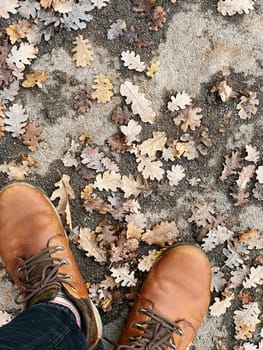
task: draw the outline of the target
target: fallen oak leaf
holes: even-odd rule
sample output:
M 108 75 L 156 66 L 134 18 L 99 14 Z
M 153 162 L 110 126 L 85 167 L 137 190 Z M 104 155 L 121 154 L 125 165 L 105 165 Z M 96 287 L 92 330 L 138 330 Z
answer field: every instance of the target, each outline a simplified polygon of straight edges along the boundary
M 92 106 L 92 101 L 91 96 L 86 89 L 83 89 L 78 92 L 78 93 L 74 98 L 75 101 L 73 106 L 75 110 L 76 110 L 80 113 L 84 113 L 88 111 Z
M 185 176 L 184 168 L 180 165 L 177 164 L 176 166 L 173 165 L 171 169 L 167 171 L 167 176 L 169 181 L 169 185 L 172 186 L 177 186 L 179 183 Z
M 251 302 L 253 303 L 243 305 L 243 308 L 239 310 L 235 310 L 234 313 L 233 320 L 234 318 L 235 330 L 236 331 L 235 338 L 238 339 L 245 340 L 252 337 L 253 332 L 256 330 L 256 326 L 260 323 L 259 314 L 260 316 L 260 309 L 257 302 Z
M 1 0 L 0 11 L 0 17 L 7 19 L 10 17 L 9 13 L 16 14 L 17 12 L 17 7 L 19 7 L 19 5 L 18 0 Z
M 128 198 L 132 196 L 137 197 L 142 193 L 145 187 L 142 182 L 141 178 L 138 176 L 137 176 L 136 180 L 132 174 L 127 175 L 129 176 L 123 176 L 121 182 L 121 189 L 124 193 L 124 198 Z
M 170 222 L 166 221 L 156 225 L 151 229 L 153 230 L 147 230 L 142 236 L 142 241 L 143 241 L 150 245 L 157 245 L 163 247 L 168 244 L 169 245 L 170 245 L 174 244 L 179 236 L 179 232 L 177 228 L 176 223 L 173 221 Z
M 227 307 L 228 309 L 231 305 L 231 303 L 235 296 L 234 293 L 231 293 L 230 296 L 228 296 L 221 300 L 217 297 L 215 297 L 215 302 L 209 307 L 210 313 L 213 316 L 219 316 L 223 314 L 225 314 Z
M 156 7 L 155 7 L 151 14 L 150 19 L 149 23 L 148 21 L 148 26 L 150 30 L 154 31 L 158 31 L 159 29 L 163 28 L 164 24 L 165 22 L 166 24 L 166 13 L 163 8 L 164 7 L 158 6 Z
M 51 201 L 55 201 L 58 197 L 59 199 L 58 203 L 56 207 L 58 213 L 62 215 L 62 217 L 66 219 L 66 222 L 70 229 L 72 229 L 72 222 L 70 210 L 69 197 L 73 199 L 75 199 L 75 194 L 69 182 L 70 182 L 70 178 L 67 174 L 63 174 L 61 178 L 58 182 L 55 183 L 55 187 L 59 187 L 57 189 L 52 192 L 50 199 Z
M 253 176 L 254 174 L 255 169 L 255 165 L 254 164 L 252 165 L 248 165 L 242 168 L 240 172 L 239 171 L 239 176 L 236 182 L 238 187 L 241 191 L 245 190 L 247 184 Z
M 28 116 L 25 112 L 25 110 L 21 104 L 13 104 L 5 114 L 6 114 L 6 116 L 4 120 L 6 127 L 5 125 L 5 130 L 9 132 L 11 132 L 13 137 L 17 137 L 24 133 L 25 131 L 25 126 L 27 122 Z
M 258 182 L 261 184 L 263 184 L 263 166 L 259 166 L 256 171 L 257 177 Z
M 131 147 L 127 145 L 125 141 L 125 138 L 117 134 L 113 134 L 108 138 L 107 143 L 110 147 L 110 148 L 118 153 L 123 153 L 127 152 L 130 148 Z
M 101 191 L 105 190 L 108 191 L 110 190 L 114 192 L 115 191 L 119 188 L 121 187 L 121 176 L 120 174 L 115 172 L 116 171 L 105 171 L 102 175 L 100 174 L 96 176 L 96 180 L 94 184 L 94 187 L 98 188 Z
M 246 155 L 245 160 L 248 160 L 246 161 L 257 163 L 257 161 L 258 161 L 260 157 L 260 153 L 257 149 L 257 148 L 250 145 L 246 145 L 246 149 L 247 157 Z
M 153 124 L 155 116 L 156 115 L 151 106 L 151 105 L 150 101 L 145 98 L 144 94 L 139 92 L 139 87 L 135 85 L 134 85 L 129 81 L 125 81 L 122 85 L 121 83 L 120 91 L 121 95 L 126 97 L 126 103 L 131 105 L 132 110 L 134 114 L 138 114 L 143 122 L 148 122 L 151 124 Z
M 158 61 L 153 61 L 147 69 L 146 74 L 148 77 L 153 78 L 153 77 L 157 72 L 160 68 L 160 61 L 156 60 Z
M 185 132 L 187 131 L 188 127 L 192 130 L 194 130 L 199 127 L 200 127 L 201 123 L 201 120 L 203 116 L 201 113 L 202 109 L 198 107 L 192 108 L 193 107 L 188 107 L 180 112 L 173 120 L 175 125 L 179 126 L 181 123 L 181 129 L 184 133 Z
M 124 107 L 117 106 L 112 112 L 111 119 L 118 125 L 127 125 L 134 115 L 133 114 L 128 108 L 127 106 L 122 106 Z
M 249 10 L 254 10 L 254 0 L 219 0 L 217 6 L 217 10 L 224 16 L 228 15 L 231 16 L 237 14 L 235 13 L 241 14 L 246 13 L 244 14 L 249 14 Z
M 106 254 L 105 250 L 99 247 L 97 242 L 96 240 L 96 236 L 95 232 L 91 231 L 89 228 L 83 227 L 84 228 L 80 228 L 79 238 L 77 240 L 78 244 L 78 248 L 85 251 L 87 256 L 90 257 L 94 257 L 95 261 L 99 262 L 100 263 L 104 263 L 107 261 Z
M 210 90 L 211 92 L 215 92 L 216 91 L 220 97 L 222 101 L 222 102 L 226 103 L 227 102 L 231 99 L 235 99 L 237 96 L 236 92 L 228 85 L 226 80 L 224 80 L 220 82 L 215 82 Z
M 146 140 L 141 144 L 138 147 L 139 150 L 141 155 L 147 155 L 150 157 L 155 157 L 157 151 L 163 151 L 165 145 L 167 140 L 166 133 L 164 132 L 157 131 L 153 131 L 153 137 Z
M 260 101 L 256 98 L 257 96 L 256 92 L 249 92 L 249 96 L 241 96 L 241 100 L 239 104 L 237 106 L 238 111 L 239 109 L 238 115 L 239 113 L 240 118 L 244 120 L 249 119 L 254 115 L 257 113 L 259 102 Z
M 138 166 L 138 171 L 142 173 L 143 177 L 146 179 L 150 178 L 152 180 L 157 179 L 159 182 L 163 177 L 164 173 L 164 169 L 161 167 L 163 166 L 162 162 L 158 160 L 154 160 L 154 158 L 150 157 L 139 156 L 135 160 L 139 163 Z
M 76 37 L 74 42 L 75 46 L 72 50 L 73 54 L 74 53 L 73 57 L 73 61 L 75 61 L 77 67 L 85 67 L 90 65 L 93 60 L 93 49 L 88 39 L 84 39 L 82 35 L 78 35 L 80 36 Z
M 9 37 L 10 40 L 13 45 L 17 40 L 27 37 L 26 36 L 26 34 L 18 24 L 19 23 L 13 23 L 13 24 L 6 28 L 6 32 Z
M 40 88 L 44 87 L 43 86 L 43 82 L 45 82 L 49 77 L 47 73 L 43 71 L 41 72 L 37 72 L 30 74 L 26 74 L 26 80 L 23 81 L 22 84 L 23 87 L 28 88 L 34 87 L 36 85 Z
M 112 84 L 109 79 L 104 76 L 103 74 L 98 74 L 100 75 L 97 75 L 94 81 L 95 82 L 93 86 L 92 84 L 92 88 L 96 90 L 91 94 L 91 96 L 94 100 L 95 98 L 100 103 L 105 103 L 109 101 L 113 95 L 112 88 L 113 88 Z
M 20 163 L 18 163 L 14 160 L 8 163 L 4 162 L 4 164 L 1 164 L 0 167 L 0 172 L 3 172 L 7 174 L 10 181 L 11 180 L 21 181 L 25 180 L 30 171 L 30 165 L 27 161 L 23 161 Z
M 189 94 L 188 94 L 184 91 L 176 93 L 176 97 L 172 96 L 171 97 L 171 101 L 169 101 L 167 106 L 168 108 L 168 110 L 173 111 L 171 112 L 177 111 L 180 109 L 185 109 L 187 105 L 191 105 L 192 101 L 192 99 Z
M 21 135 L 21 139 L 23 143 L 24 144 L 32 151 L 36 151 L 39 147 L 39 142 L 40 142 L 44 141 L 44 137 L 41 134 L 42 128 L 41 126 L 37 127 L 34 122 L 30 122 L 32 123 L 28 123 L 25 127 L 25 131 L 24 134 Z
M 6 60 L 6 61 L 8 65 L 12 70 L 15 67 L 22 71 L 25 69 L 25 65 L 27 65 L 31 64 L 31 60 L 35 58 L 36 58 L 36 54 L 38 53 L 38 48 L 37 48 L 32 45 L 31 44 L 22 42 L 18 48 L 15 44 L 12 48 L 11 51 Z
M 132 119 L 131 119 L 126 127 L 125 125 L 120 126 L 120 129 L 123 134 L 124 134 L 126 139 L 127 145 L 131 145 L 134 141 L 138 141 L 139 139 L 139 137 L 138 136 L 142 129 L 138 122 Z
M 114 279 L 116 283 L 120 284 L 123 287 L 131 287 L 136 285 L 137 281 L 137 280 L 134 275 L 135 271 L 130 271 L 128 266 L 126 265 L 117 268 L 113 267 L 110 269 L 111 275 Z
M 140 60 L 140 56 L 138 55 L 133 51 L 126 50 L 128 51 L 123 51 L 121 54 L 121 59 L 124 63 L 124 66 L 131 70 L 135 70 L 139 72 L 143 72 L 145 69 L 145 63 Z
M 103 8 L 103 7 L 107 6 L 110 0 L 91 0 L 91 2 L 94 6 L 95 7 L 99 9 Z

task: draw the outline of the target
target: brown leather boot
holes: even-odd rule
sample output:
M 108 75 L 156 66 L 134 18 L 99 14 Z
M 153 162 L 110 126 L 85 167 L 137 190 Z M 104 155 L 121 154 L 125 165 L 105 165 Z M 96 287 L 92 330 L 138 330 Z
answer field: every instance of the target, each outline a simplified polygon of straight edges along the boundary
M 49 199 L 38 189 L 26 183 L 14 183 L 4 188 L 0 193 L 0 254 L 7 269 L 19 290 L 16 302 L 23 303 L 24 309 L 36 303 L 53 300 L 61 289 L 80 311 L 82 326 L 89 344 L 89 348 L 93 350 L 101 335 L 102 328 L 100 317 L 97 310 L 88 297 L 88 292 L 70 248 L 58 214 Z
M 153 266 L 146 278 L 125 327 L 119 340 L 119 345 L 116 350 L 136 349 L 141 350 L 166 350 L 170 349 L 183 350 L 187 349 L 191 343 L 206 314 L 210 299 L 210 282 L 211 278 L 210 267 L 208 260 L 204 253 L 196 246 L 183 244 L 185 245 L 179 245 L 165 252 Z

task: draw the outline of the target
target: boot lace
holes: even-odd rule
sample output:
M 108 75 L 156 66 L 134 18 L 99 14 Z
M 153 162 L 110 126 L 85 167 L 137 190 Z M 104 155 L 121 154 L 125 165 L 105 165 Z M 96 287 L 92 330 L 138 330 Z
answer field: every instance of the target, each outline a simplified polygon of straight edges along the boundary
M 41 291 L 50 286 L 56 286 L 61 289 L 61 283 L 65 283 L 71 286 L 74 291 L 75 287 L 67 280 L 72 279 L 72 276 L 67 274 L 61 273 L 59 272 L 59 268 L 63 265 L 67 265 L 68 263 L 66 259 L 66 256 L 62 258 L 52 257 L 51 258 L 51 254 L 66 249 L 62 246 L 51 246 L 40 251 L 40 252 L 25 260 L 19 257 L 21 264 L 18 268 L 18 273 L 21 274 L 20 283 L 21 281 L 22 288 L 16 296 L 14 301 L 18 304 L 22 304 L 27 302 Z
M 129 350 L 133 349 L 140 350 L 165 350 L 169 349 L 176 350 L 176 344 L 174 340 L 173 335 L 175 333 L 181 336 L 185 334 L 178 324 L 182 320 L 175 322 L 166 319 L 162 316 L 151 310 L 144 308 L 137 310 L 143 314 L 149 316 L 150 318 L 149 320 L 140 322 L 133 325 L 133 327 L 143 331 L 143 333 L 129 338 L 131 345 L 122 345 L 118 346 L 117 350 Z

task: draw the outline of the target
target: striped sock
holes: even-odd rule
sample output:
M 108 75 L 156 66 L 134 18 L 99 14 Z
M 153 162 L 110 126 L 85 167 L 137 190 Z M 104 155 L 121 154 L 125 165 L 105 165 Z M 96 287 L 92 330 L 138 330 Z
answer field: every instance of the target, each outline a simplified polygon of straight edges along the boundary
M 61 305 L 70 309 L 74 315 L 76 320 L 76 322 L 79 328 L 81 328 L 81 321 L 79 312 L 77 308 L 74 304 L 66 295 L 63 291 L 60 291 L 54 299 L 48 302 Z

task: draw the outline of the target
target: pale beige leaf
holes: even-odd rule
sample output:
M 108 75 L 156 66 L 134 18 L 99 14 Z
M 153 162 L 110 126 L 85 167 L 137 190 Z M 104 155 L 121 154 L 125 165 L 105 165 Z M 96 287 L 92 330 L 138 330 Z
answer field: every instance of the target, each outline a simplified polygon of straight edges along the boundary
M 77 67 L 85 67 L 90 65 L 93 60 L 93 49 L 88 39 L 84 39 L 82 35 L 78 35 L 80 36 L 76 37 L 74 42 L 75 46 L 72 50 L 73 54 L 74 53 L 73 57 L 73 61 L 75 61 Z
M 215 248 L 217 245 L 222 244 L 226 241 L 230 239 L 234 236 L 234 232 L 230 230 L 229 230 L 224 226 L 219 225 L 211 230 L 210 229 L 208 233 L 203 239 L 202 247 L 205 252 L 208 252 Z
M 228 85 L 226 80 L 223 80 L 223 81 L 215 83 L 214 84 L 211 90 L 211 92 L 217 91 L 222 101 L 223 102 L 225 103 L 232 99 L 236 98 L 236 94 L 232 88 Z
M 97 75 L 94 81 L 94 85 L 92 85 L 92 88 L 96 90 L 91 94 L 92 99 L 98 99 L 96 100 L 100 103 L 104 103 L 109 102 L 111 98 L 113 95 L 112 88 L 113 88 L 112 84 L 109 79 L 104 76 L 103 74 L 98 74 L 100 75 Z
M 179 232 L 177 228 L 176 224 L 174 221 L 170 222 L 166 221 L 156 225 L 151 229 L 153 230 L 148 230 L 143 234 L 142 239 L 144 241 L 148 244 L 153 245 L 151 244 L 157 245 L 162 247 L 166 245 L 170 245 L 174 244 L 179 236 Z
M 146 179 L 150 178 L 152 180 L 157 179 L 159 182 L 163 177 L 164 173 L 164 169 L 162 167 L 163 165 L 161 161 L 155 161 L 153 158 L 149 157 L 140 156 L 136 159 L 138 163 L 139 161 L 138 167 L 138 171 L 142 173 L 143 177 Z
M 22 163 L 18 163 L 18 165 L 14 160 L 9 163 L 4 162 L 4 164 L 1 164 L 0 167 L 0 172 L 3 172 L 7 174 L 9 179 L 10 180 L 23 181 L 29 173 L 30 171 L 28 163 L 26 161 L 22 161 Z
M 241 242 L 249 249 L 263 249 L 263 232 L 260 231 L 256 229 L 249 229 L 242 233 L 241 234 L 239 237 L 239 242 Z
M 249 271 L 249 269 L 247 265 L 242 265 L 242 266 L 237 268 L 237 270 L 233 271 L 232 269 L 231 274 L 231 275 L 229 287 L 230 289 L 234 289 L 240 287 L 244 280 L 244 279 L 247 275 Z
M 121 176 L 120 174 L 113 171 L 106 171 L 102 174 L 98 174 L 96 177 L 96 180 L 94 186 L 100 190 L 101 191 L 105 190 L 108 191 L 110 190 L 114 192 L 115 191 L 122 186 Z
M 137 280 L 134 275 L 134 271 L 130 271 L 128 266 L 126 265 L 121 267 L 115 268 L 113 267 L 110 269 L 111 275 L 114 278 L 115 282 L 119 284 L 123 287 L 131 287 L 136 285 L 137 281 Z
M 128 222 L 127 226 L 127 230 L 126 235 L 128 240 L 129 239 L 134 238 L 140 240 L 140 239 L 142 235 L 143 229 L 138 226 L 132 222 Z
M 227 308 L 231 306 L 231 302 L 234 298 L 234 294 L 230 294 L 232 295 L 226 297 L 222 300 L 219 299 L 221 298 L 215 297 L 215 303 L 211 305 L 209 309 L 212 316 L 219 316 L 223 314 L 225 314 Z
M 185 176 L 184 168 L 180 165 L 177 164 L 172 166 L 171 171 L 169 169 L 167 172 L 167 177 L 169 181 L 170 186 L 177 186 L 179 183 Z
M 41 71 L 43 72 L 37 72 L 30 74 L 26 74 L 26 79 L 22 82 L 22 86 L 26 88 L 34 87 L 36 85 L 40 88 L 44 87 L 43 86 L 43 84 L 49 77 L 45 71 Z
M 142 129 L 138 122 L 132 119 L 131 119 L 126 127 L 125 125 L 120 126 L 120 129 L 125 136 L 127 145 L 131 145 L 133 141 L 139 141 L 139 137 L 138 136 Z
M 103 7 L 107 6 L 110 0 L 91 0 L 91 2 L 94 6 L 95 7 L 99 9 L 103 8 Z
M 246 155 L 245 160 L 256 163 L 259 159 L 260 157 L 260 153 L 257 149 L 257 148 L 250 145 L 246 145 L 246 149 L 247 157 Z
M 155 261 L 157 256 L 159 255 L 158 252 L 154 249 L 155 250 L 150 250 L 147 255 L 141 256 L 143 257 L 139 259 L 138 268 L 138 270 L 145 272 L 145 271 L 149 272 L 151 268 Z
M 78 244 L 78 248 L 85 251 L 87 256 L 90 257 L 94 257 L 96 262 L 103 263 L 107 261 L 106 255 L 106 251 L 98 246 L 95 233 L 88 228 L 84 227 L 85 228 L 80 228 L 80 232 L 78 240 L 77 239 Z
M 55 11 L 62 13 L 67 13 L 73 10 L 75 4 L 74 0 L 53 0 L 53 4 L 52 5 Z
M 248 14 L 250 10 L 254 10 L 254 0 L 219 0 L 217 6 L 217 10 L 224 16 L 228 15 L 231 16 L 237 14 L 235 13 L 241 14 L 246 13 L 244 14 Z
M 259 102 L 260 101 L 256 98 L 257 96 L 256 92 L 250 92 L 249 96 L 248 97 L 244 96 L 241 96 L 241 101 L 237 106 L 237 108 L 239 111 L 238 115 L 239 113 L 240 118 L 244 120 L 249 119 L 254 115 L 257 113 Z
M 140 60 L 140 56 L 138 55 L 133 51 L 126 50 L 128 51 L 123 51 L 121 54 L 121 59 L 124 63 L 124 66 L 131 70 L 135 70 L 139 72 L 143 72 L 145 69 L 145 63 Z
M 247 343 L 247 342 L 243 344 L 243 350 L 261 350 L 260 348 L 255 345 L 251 343 Z
M 146 140 L 141 144 L 137 147 L 140 151 L 141 155 L 147 155 L 150 157 L 155 157 L 157 151 L 163 151 L 165 145 L 167 140 L 166 133 L 164 132 L 157 131 L 153 131 L 153 137 Z
M 255 169 L 255 165 L 248 165 L 244 167 L 243 167 L 239 173 L 239 176 L 236 182 L 238 187 L 239 187 L 241 191 L 246 189 L 246 186 L 249 181 L 250 181 L 254 174 Z
M 13 137 L 18 137 L 25 132 L 25 127 L 27 122 L 28 116 L 25 111 L 25 110 L 21 104 L 13 104 L 5 114 L 6 114 L 6 116 L 4 120 L 5 124 L 5 130 L 9 132 L 11 132 Z
M 202 109 L 197 107 L 193 108 L 192 107 L 188 107 L 180 112 L 174 119 L 174 124 L 178 126 L 181 124 L 181 130 L 185 133 L 189 127 L 191 130 L 195 130 L 196 128 L 200 127 L 201 123 L 201 120 L 203 116 L 201 113 Z
M 31 60 L 35 58 L 36 58 L 36 54 L 38 53 L 38 48 L 37 48 L 32 45 L 31 44 L 22 42 L 18 48 L 15 44 L 12 48 L 11 51 L 6 60 L 6 61 L 8 65 L 13 70 L 14 66 L 21 70 L 25 70 L 25 65 L 27 65 L 31 64 Z
M 138 175 L 136 179 L 132 174 L 127 175 L 129 176 L 123 176 L 121 182 L 121 189 L 124 193 L 124 198 L 128 198 L 132 196 L 136 197 L 135 198 L 139 196 L 142 191 L 144 190 L 144 186 L 140 177 Z
M 10 322 L 13 317 L 12 316 L 12 315 L 4 311 L 1 311 L 0 309 L 0 327 L 1 327 Z
M 0 17 L 7 19 L 10 17 L 9 13 L 16 14 L 17 12 L 17 8 L 19 5 L 18 0 L 1 0 L 0 5 Z
M 121 83 L 120 91 L 121 95 L 126 97 L 126 102 L 127 104 L 131 104 L 132 110 L 134 114 L 139 114 L 140 117 L 143 122 L 148 122 L 152 124 L 153 124 L 156 113 L 152 110 L 151 102 L 145 98 L 144 94 L 139 92 L 139 87 L 135 85 L 128 81 L 125 81 L 122 85 Z
M 262 184 L 263 184 L 263 166 L 259 166 L 256 171 L 257 177 L 258 182 Z
M 178 92 L 176 95 L 176 97 L 172 96 L 171 95 L 171 100 L 172 101 L 168 102 L 168 110 L 173 111 L 171 112 L 177 111 L 180 109 L 185 109 L 187 105 L 191 105 L 192 101 L 192 100 L 189 94 L 188 94 L 184 91 L 182 92 Z
M 243 309 L 234 311 L 234 315 L 233 318 L 234 320 L 236 333 L 235 338 L 238 339 L 245 340 L 252 337 L 253 333 L 256 329 L 257 324 L 259 324 L 260 322 L 259 314 L 260 316 L 260 310 L 257 302 L 251 302 L 253 303 L 243 305 Z
M 243 283 L 243 287 L 246 288 L 258 287 L 256 286 L 258 285 L 262 285 L 263 283 L 263 266 L 261 265 L 260 265 L 256 267 L 251 266 L 250 273 L 249 275 Z
M 13 24 L 9 26 L 6 28 L 6 32 L 8 35 L 12 44 L 13 44 L 18 40 L 24 38 L 25 38 L 26 34 L 25 33 L 22 29 L 18 24 L 19 23 L 13 23 Z
M 220 269 L 221 268 L 217 266 L 213 266 L 215 267 L 212 267 L 212 274 L 211 287 L 211 291 L 216 290 L 214 291 L 218 292 L 222 291 L 224 287 L 226 284 L 226 280 L 224 274 Z
M 158 61 L 153 61 L 147 69 L 146 75 L 151 78 L 153 77 L 160 68 L 160 61 L 156 60 Z

